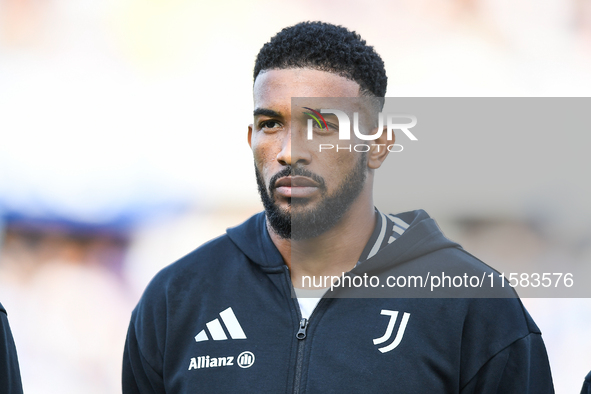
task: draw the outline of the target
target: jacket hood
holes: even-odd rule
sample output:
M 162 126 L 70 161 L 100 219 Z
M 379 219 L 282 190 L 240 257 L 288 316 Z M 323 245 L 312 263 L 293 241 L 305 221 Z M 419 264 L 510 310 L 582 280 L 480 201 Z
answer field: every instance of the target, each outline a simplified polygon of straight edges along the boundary
M 416 210 L 395 215 L 409 224 L 408 229 L 393 243 L 383 248 L 374 256 L 353 269 L 351 273 L 377 272 L 444 248 L 461 248 L 458 244 L 445 237 L 434 220 L 423 210 Z M 239 226 L 227 229 L 227 235 L 232 241 L 250 260 L 263 267 L 271 270 L 283 267 L 284 263 L 282 257 L 270 238 L 265 222 L 265 214 L 262 212 L 253 216 Z
M 376 255 L 354 268 L 351 272 L 356 274 L 363 273 L 375 273 L 383 270 L 415 259 L 422 256 L 427 255 L 439 250 L 449 248 L 461 248 L 460 245 L 446 238 L 435 221 L 423 210 L 415 210 L 395 215 L 407 223 L 409 223 L 409 227 L 396 241 L 381 249 Z
M 278 269 L 283 269 L 284 262 L 282 257 L 278 250 L 272 241 L 266 227 L 266 223 L 265 213 L 261 212 L 253 216 L 243 223 L 235 227 L 227 229 L 227 234 L 230 239 L 250 260 L 264 268 L 271 270 Z

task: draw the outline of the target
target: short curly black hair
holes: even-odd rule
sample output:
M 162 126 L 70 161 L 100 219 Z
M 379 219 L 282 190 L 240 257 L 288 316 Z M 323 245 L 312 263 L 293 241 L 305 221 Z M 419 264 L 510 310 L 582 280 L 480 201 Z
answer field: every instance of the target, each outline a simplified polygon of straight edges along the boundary
M 387 79 L 383 59 L 355 32 L 344 27 L 318 21 L 314 22 L 307 21 L 285 28 L 278 33 L 267 43 L 261 49 L 257 56 L 254 71 L 254 80 L 262 71 L 274 69 L 309 68 L 335 73 L 358 83 L 361 89 L 361 94 L 385 98 Z

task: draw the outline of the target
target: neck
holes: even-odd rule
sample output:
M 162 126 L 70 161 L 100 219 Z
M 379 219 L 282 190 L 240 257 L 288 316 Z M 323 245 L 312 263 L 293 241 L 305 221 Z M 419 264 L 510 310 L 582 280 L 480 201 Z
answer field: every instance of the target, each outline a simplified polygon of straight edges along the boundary
M 375 227 L 376 221 L 371 191 L 364 191 L 357 199 L 343 217 L 334 227 L 317 237 L 296 241 L 288 239 L 283 239 L 277 235 L 267 221 L 267 226 L 272 240 L 278 249 L 289 269 L 293 285 L 297 288 L 303 288 L 302 276 L 318 277 L 331 276 L 340 276 L 344 272 L 350 271 L 356 264 Z M 329 281 L 326 286 L 331 286 Z

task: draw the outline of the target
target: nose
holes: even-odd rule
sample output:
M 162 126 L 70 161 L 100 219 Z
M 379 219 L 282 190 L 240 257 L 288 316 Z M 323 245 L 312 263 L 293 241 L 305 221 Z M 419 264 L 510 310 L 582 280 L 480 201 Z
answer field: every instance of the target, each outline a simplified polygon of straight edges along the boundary
M 307 149 L 305 141 L 298 137 L 301 133 L 292 133 L 290 129 L 282 143 L 282 147 L 277 156 L 277 160 L 280 164 L 292 166 L 299 165 L 309 165 L 311 161 L 311 155 L 308 149 Z

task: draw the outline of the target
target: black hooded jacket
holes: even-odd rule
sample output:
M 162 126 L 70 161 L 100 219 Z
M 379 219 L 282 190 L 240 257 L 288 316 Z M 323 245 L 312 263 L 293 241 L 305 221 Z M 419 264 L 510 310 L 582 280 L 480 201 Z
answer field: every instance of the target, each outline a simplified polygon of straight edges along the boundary
M 589 372 L 584 381 L 584 382 L 583 386 L 581 390 L 581 394 L 591 394 L 591 372 Z
M 339 289 L 321 299 L 309 320 L 302 319 L 296 298 L 292 298 L 292 286 L 288 269 L 265 229 L 265 215 L 261 213 L 164 269 L 150 283 L 132 315 L 123 362 L 123 393 L 491 393 L 554 393 L 546 351 L 539 330 L 519 300 L 509 289 L 497 298 L 403 298 L 409 295 L 389 297 L 379 294 L 354 292 L 343 298 L 330 298 L 347 294 L 347 290 Z M 418 267 L 421 273 L 464 272 L 484 277 L 496 272 L 444 237 L 433 220 L 422 210 L 397 215 L 411 225 L 398 239 L 352 270 L 348 275 L 357 276 L 368 274 L 384 277 L 412 272 L 409 267 Z
M 23 392 L 20 374 L 18 359 L 15 345 L 8 321 L 6 311 L 0 303 L 0 393 L 7 394 L 22 394 Z

